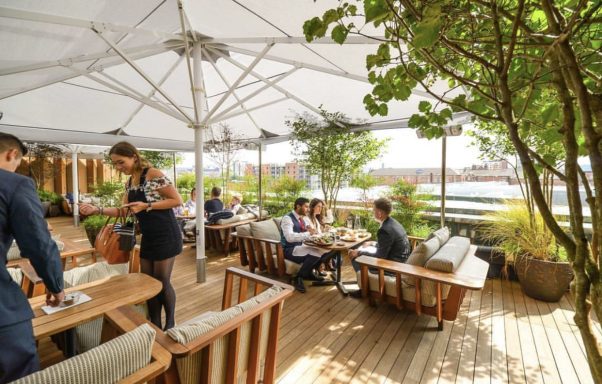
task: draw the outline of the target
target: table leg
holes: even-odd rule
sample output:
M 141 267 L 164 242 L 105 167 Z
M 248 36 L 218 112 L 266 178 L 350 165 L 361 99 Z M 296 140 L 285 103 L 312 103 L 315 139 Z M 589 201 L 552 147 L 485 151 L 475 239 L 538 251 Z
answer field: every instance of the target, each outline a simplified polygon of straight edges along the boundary
M 230 236 L 231 230 L 230 228 L 226 228 L 224 234 L 223 246 L 224 254 L 226 257 L 229 255 L 230 243 Z

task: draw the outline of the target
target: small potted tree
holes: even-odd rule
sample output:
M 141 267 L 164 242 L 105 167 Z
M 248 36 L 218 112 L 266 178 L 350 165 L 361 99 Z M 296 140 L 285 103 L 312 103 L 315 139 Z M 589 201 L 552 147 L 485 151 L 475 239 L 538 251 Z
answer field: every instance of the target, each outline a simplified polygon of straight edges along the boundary
M 44 190 L 38 189 L 37 192 L 39 198 L 43 209 L 43 213 L 44 217 L 47 217 L 48 215 L 51 204 L 51 193 Z
M 517 274 L 521 287 L 527 296 L 540 300 L 551 302 L 556 302 L 566 293 L 573 277 L 573 273 L 564 249 L 557 244 L 554 237 L 545 225 L 542 216 L 536 211 L 531 213 L 523 202 L 507 202 L 507 209 L 495 212 L 492 216 L 493 221 L 481 224 L 482 233 L 484 238 L 489 240 L 503 251 L 506 257 L 506 263 L 512 263 Z
M 64 200 L 62 196 L 56 193 L 52 192 L 49 195 L 50 206 L 48 211 L 48 215 L 51 217 L 55 217 L 61 214 L 61 207 L 63 200 Z

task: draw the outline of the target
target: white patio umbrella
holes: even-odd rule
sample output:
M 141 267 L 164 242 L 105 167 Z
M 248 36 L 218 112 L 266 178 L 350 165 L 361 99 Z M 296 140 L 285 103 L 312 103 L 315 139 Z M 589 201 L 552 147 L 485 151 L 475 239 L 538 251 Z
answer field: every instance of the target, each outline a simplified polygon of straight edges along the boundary
M 204 137 L 213 138 L 213 126 L 221 122 L 228 124 L 243 138 L 261 145 L 287 140 L 291 132 L 284 122 L 298 113 L 319 113 L 320 106 L 330 111 L 339 111 L 358 121 L 353 129 L 366 130 L 406 128 L 409 116 L 416 111 L 419 102 L 431 96 L 417 88 L 408 102 L 390 105 L 388 118 L 375 118 L 368 115 L 362 104 L 362 97 L 371 90 L 365 66 L 365 54 L 374 51 L 377 42 L 366 37 L 350 36 L 347 44 L 341 46 L 326 38 L 308 45 L 302 35 L 302 22 L 337 5 L 338 1 L 288 0 L 178 1 L 174 0 L 131 2 L 112 0 L 88 2 L 61 0 L 39 1 L 0 0 L 0 111 L 3 115 L 0 129 L 28 140 L 109 146 L 124 139 L 141 148 L 195 151 L 197 189 L 202 191 L 202 158 Z M 197 278 L 200 283 L 205 279 L 203 204 L 197 206 Z M 467 114 L 459 114 L 454 124 L 468 120 Z M 378 31 L 366 29 L 366 33 L 378 36 Z M 439 92 L 448 91 L 443 84 Z

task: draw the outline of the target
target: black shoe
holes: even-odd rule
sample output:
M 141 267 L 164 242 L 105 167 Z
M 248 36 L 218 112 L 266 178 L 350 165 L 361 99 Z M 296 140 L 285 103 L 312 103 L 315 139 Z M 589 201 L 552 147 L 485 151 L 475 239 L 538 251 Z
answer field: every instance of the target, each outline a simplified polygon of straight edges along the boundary
M 306 291 L 302 277 L 296 277 L 294 280 L 294 288 L 301 293 L 305 293 Z
M 305 279 L 312 281 L 322 281 L 326 280 L 322 276 L 312 273 L 305 277 Z
M 356 290 L 352 291 L 349 291 L 349 296 L 355 298 L 361 299 L 362 298 L 362 294 L 361 290 Z
M 338 271 L 334 270 L 332 271 L 331 272 L 331 278 L 333 281 L 337 281 L 337 272 Z

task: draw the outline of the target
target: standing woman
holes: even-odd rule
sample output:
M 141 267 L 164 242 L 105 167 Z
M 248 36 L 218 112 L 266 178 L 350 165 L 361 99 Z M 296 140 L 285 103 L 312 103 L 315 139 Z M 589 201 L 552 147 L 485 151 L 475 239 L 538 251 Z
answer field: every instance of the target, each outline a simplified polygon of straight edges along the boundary
M 127 142 L 119 142 L 110 149 L 109 155 L 113 164 L 118 171 L 130 176 L 126 184 L 127 193 L 124 197 L 124 206 L 120 208 L 101 208 L 88 204 L 80 204 L 80 210 L 83 215 L 102 214 L 114 217 L 125 214 L 127 206 L 136 214 L 142 234 L 140 258 L 142 272 L 160 280 L 164 287 L 159 294 L 148 301 L 149 312 L 152 323 L 164 330 L 172 328 L 175 324 L 175 310 L 176 296 L 170 280 L 175 258 L 182 250 L 182 236 L 172 208 L 182 205 L 182 199 L 170 180 L 158 169 L 151 167 L 147 160 L 143 158 L 135 147 Z M 163 307 L 165 311 L 166 319 L 165 327 L 161 327 L 161 311 Z

